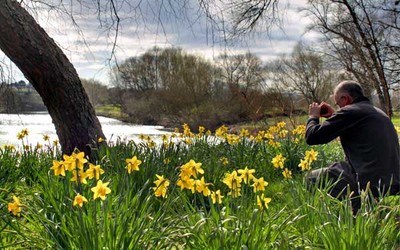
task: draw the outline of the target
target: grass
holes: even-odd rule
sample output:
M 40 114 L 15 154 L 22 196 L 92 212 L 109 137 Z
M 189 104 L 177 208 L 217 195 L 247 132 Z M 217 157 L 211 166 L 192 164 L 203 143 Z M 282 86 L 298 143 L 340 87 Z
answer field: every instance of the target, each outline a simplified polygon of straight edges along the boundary
M 393 117 L 392 120 L 393 124 L 397 127 L 400 127 L 400 116 L 396 117 Z
M 112 104 L 108 105 L 96 106 L 95 108 L 97 115 L 102 115 L 108 117 L 117 118 L 117 119 L 122 117 L 121 107 L 118 105 L 110 105 Z
M 330 197 L 324 189 L 306 190 L 303 180 L 305 172 L 298 167 L 300 159 L 304 159 L 307 151 L 319 152 L 316 159 L 309 163 L 312 168 L 323 167 L 343 156 L 339 143 L 310 147 L 304 143 L 301 127 L 293 133 L 285 132 L 287 126 L 281 123 L 252 136 L 243 129 L 240 136 L 227 133 L 225 128 L 218 129 L 212 137 L 204 132 L 194 135 L 186 125 L 183 132 L 160 138 L 143 137 L 141 142 L 119 141 L 95 150 L 95 155 L 87 162 L 75 155 L 62 157 L 57 146 L 50 145 L 40 148 L 22 147 L 16 150 L 9 146 L 0 150 L 0 248 L 11 249 L 306 249 L 398 249 L 400 233 L 398 229 L 398 218 L 400 210 L 398 197 L 389 197 L 376 201 L 371 201 L 366 193 L 362 197 L 363 203 L 359 214 L 353 216 L 348 200 L 339 201 Z M 85 177 L 81 167 L 87 173 L 91 162 L 105 171 L 99 177 L 111 190 L 101 198 L 94 199 L 93 187 L 99 184 L 98 179 L 89 177 L 71 181 L 75 173 Z M 14 215 L 8 211 L 14 195 L 20 199 L 20 215 Z M 78 193 L 88 199 L 81 206 L 73 204 Z M 55 175 L 54 168 L 59 162 L 62 169 L 69 169 L 64 175 Z M 282 169 L 272 162 L 280 154 L 285 158 Z M 127 171 L 127 159 L 138 165 L 137 170 Z M 193 180 L 192 184 L 184 187 L 178 183 L 186 177 Z M 253 186 L 262 178 L 268 183 L 264 189 Z M 240 177 L 247 170 L 254 170 L 251 177 Z M 290 178 L 285 178 L 281 173 L 286 169 L 291 172 Z M 217 190 L 223 196 L 220 203 L 215 197 Z M 135 155 L 139 161 L 131 160 Z M 153 144 L 157 138 L 158 145 Z

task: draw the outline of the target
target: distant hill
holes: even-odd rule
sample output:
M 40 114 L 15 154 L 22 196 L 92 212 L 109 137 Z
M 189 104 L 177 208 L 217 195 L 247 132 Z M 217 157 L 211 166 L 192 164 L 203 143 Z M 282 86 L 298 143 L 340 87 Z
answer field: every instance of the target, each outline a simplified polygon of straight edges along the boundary
M 20 82 L 9 83 L 11 84 L 3 83 L 0 86 L 0 113 L 17 113 L 30 112 L 45 111 L 47 110 L 40 96 L 31 84 L 27 83 L 24 81 L 18 81 Z

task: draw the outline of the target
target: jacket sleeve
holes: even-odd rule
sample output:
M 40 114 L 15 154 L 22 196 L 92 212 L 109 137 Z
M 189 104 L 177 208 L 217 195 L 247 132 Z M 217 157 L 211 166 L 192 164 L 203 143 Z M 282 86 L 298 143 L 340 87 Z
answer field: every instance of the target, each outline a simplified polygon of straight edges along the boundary
M 307 144 L 311 145 L 324 144 L 329 142 L 333 140 L 339 136 L 353 123 L 352 119 L 353 119 L 350 111 L 345 109 L 340 109 L 320 125 L 318 118 L 310 118 L 307 122 L 306 131 L 305 136 Z

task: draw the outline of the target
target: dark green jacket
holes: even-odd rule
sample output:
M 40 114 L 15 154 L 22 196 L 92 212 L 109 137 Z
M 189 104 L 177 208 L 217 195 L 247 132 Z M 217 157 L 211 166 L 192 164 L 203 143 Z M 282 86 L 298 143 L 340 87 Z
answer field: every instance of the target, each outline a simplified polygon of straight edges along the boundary
M 357 174 L 360 185 L 363 190 L 369 180 L 373 187 L 387 190 L 390 183 L 398 188 L 400 181 L 400 160 L 399 155 L 400 153 L 398 136 L 393 124 L 387 115 L 379 109 L 373 106 L 367 98 L 358 98 L 353 103 L 338 110 L 329 118 L 320 124 L 319 119 L 310 118 L 307 123 L 306 134 L 306 141 L 309 145 L 324 144 L 329 142 L 339 137 L 346 157 L 346 161 L 351 165 Z

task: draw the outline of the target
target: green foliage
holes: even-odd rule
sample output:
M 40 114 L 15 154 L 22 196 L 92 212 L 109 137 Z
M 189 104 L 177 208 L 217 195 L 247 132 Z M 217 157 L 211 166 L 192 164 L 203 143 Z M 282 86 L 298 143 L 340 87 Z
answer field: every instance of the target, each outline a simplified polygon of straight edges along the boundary
M 95 200 L 93 188 L 99 183 L 95 178 L 86 178 L 87 184 L 82 181 L 70 181 L 82 163 L 82 168 L 87 170 L 89 166 L 78 154 L 62 157 L 56 148 L 41 149 L 24 147 L 18 151 L 8 147 L 0 151 L 1 188 L 0 193 L 0 247 L 8 249 L 219 249 L 398 249 L 398 216 L 400 209 L 397 197 L 387 197 L 378 201 L 371 201 L 366 193 L 362 195 L 363 203 L 359 214 L 353 216 L 348 200 L 339 201 L 329 196 L 324 189 L 307 190 L 303 182 L 304 174 L 297 165 L 310 149 L 300 135 L 291 132 L 283 133 L 285 125 L 281 123 L 255 135 L 250 135 L 244 130 L 238 135 L 229 134 L 225 129 L 218 129 L 214 135 L 207 135 L 205 130 L 194 135 L 185 124 L 182 133 L 176 133 L 156 139 L 143 135 L 140 142 L 119 141 L 97 149 L 97 156 L 88 160 L 105 171 L 99 176 L 103 183 L 108 183 L 111 192 Z M 196 179 L 203 177 L 211 193 L 219 190 L 223 197 L 220 204 L 210 195 L 199 192 L 195 185 L 193 191 L 178 185 L 183 166 L 192 160 L 204 170 L 204 174 L 198 173 Z M 238 197 L 231 195 L 234 190 L 224 182 L 228 175 L 246 168 L 255 170 L 254 178 L 263 178 L 269 183 L 264 190 L 254 191 L 254 179 L 250 178 L 246 184 L 242 179 Z M 317 169 L 343 157 L 337 142 L 331 144 L 312 148 L 319 154 L 310 166 Z M 281 168 L 275 168 L 272 159 L 278 154 L 285 156 L 284 168 L 292 170 L 292 178 L 284 178 Z M 15 216 L 8 211 L 8 206 L 13 203 L 13 195 L 20 199 L 21 216 Z M 154 184 L 162 175 L 169 184 L 164 195 L 154 196 L 162 184 Z M 64 176 L 55 174 L 57 164 L 53 160 L 60 161 L 67 170 Z M 81 205 L 73 203 L 78 193 L 88 200 Z M 134 156 L 138 167 L 128 173 L 127 169 Z M 71 162 L 76 162 L 76 168 L 71 168 Z

